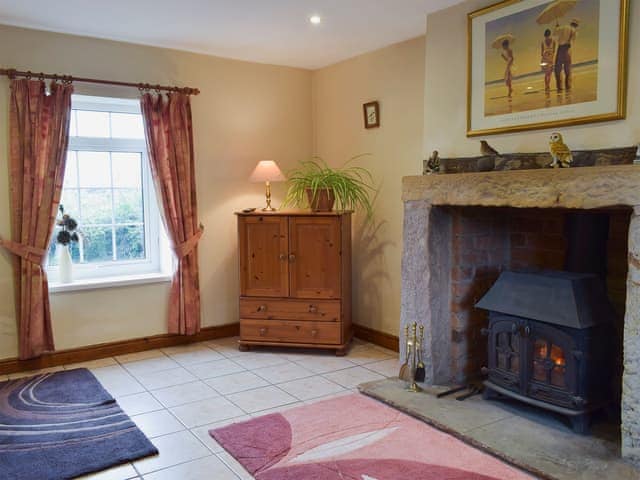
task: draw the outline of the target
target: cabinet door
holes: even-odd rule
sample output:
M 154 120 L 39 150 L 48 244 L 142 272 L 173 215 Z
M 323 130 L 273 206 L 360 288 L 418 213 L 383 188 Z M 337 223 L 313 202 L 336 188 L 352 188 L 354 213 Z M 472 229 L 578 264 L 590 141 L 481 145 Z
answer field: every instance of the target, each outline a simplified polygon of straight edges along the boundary
M 340 298 L 340 266 L 341 256 L 340 217 L 301 217 L 290 217 L 289 225 L 290 243 L 289 251 L 290 277 L 290 296 L 296 298 Z
M 241 280 L 241 295 L 248 296 L 288 297 L 288 264 L 287 260 L 288 244 L 288 232 L 287 217 L 281 216 L 268 216 L 253 216 L 239 217 L 240 270 Z

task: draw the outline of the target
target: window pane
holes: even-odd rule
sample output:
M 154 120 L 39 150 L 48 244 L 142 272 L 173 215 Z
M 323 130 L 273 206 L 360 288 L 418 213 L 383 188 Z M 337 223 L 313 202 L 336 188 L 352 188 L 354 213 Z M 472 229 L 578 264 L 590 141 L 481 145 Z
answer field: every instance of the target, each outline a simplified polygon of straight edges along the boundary
M 141 189 L 118 189 L 114 191 L 114 210 L 115 223 L 131 223 L 129 222 L 141 223 L 144 221 L 143 214 L 143 198 Z
M 110 136 L 109 119 L 109 113 L 105 112 L 77 110 L 77 134 L 81 137 L 96 137 L 105 138 Z
M 138 114 L 111 113 L 111 136 L 114 138 L 133 138 L 144 139 L 142 116 Z
M 127 153 L 113 152 L 111 155 L 112 161 L 113 183 L 114 187 L 126 187 L 141 188 L 141 153 Z
M 76 110 L 72 110 L 71 112 L 70 119 L 70 124 L 69 135 L 73 137 L 77 136 L 77 129 L 76 114 Z
M 80 200 L 82 205 L 81 230 L 84 225 L 93 224 L 112 224 L 112 194 L 110 189 L 93 188 L 93 189 L 84 188 L 80 190 Z
M 80 215 L 78 193 L 77 189 L 71 189 L 63 188 L 62 195 L 60 205 L 64 207 L 65 214 L 69 215 L 78 221 Z
M 116 228 L 116 237 L 117 259 L 120 260 L 126 260 L 145 259 L 145 250 L 144 231 L 143 226 L 121 226 Z
M 84 227 L 82 230 L 82 237 L 84 248 L 84 254 L 85 262 L 91 263 L 94 262 L 105 262 L 114 260 L 113 259 L 112 227 Z
M 111 186 L 111 179 L 110 160 L 108 152 L 99 152 L 77 151 L 79 167 L 79 179 L 81 187 L 107 187 Z
M 64 180 L 64 187 L 77 187 L 77 159 L 75 151 L 68 151 L 67 156 L 65 171 Z

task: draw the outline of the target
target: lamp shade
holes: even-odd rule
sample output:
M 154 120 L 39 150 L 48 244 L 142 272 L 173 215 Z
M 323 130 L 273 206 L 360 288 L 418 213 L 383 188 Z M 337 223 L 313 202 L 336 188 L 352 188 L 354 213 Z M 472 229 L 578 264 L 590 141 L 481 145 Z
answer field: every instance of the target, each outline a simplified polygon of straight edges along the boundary
M 284 175 L 274 160 L 264 160 L 259 162 L 249 177 L 250 182 L 254 182 L 259 183 L 268 181 L 270 182 L 285 181 L 286 179 Z

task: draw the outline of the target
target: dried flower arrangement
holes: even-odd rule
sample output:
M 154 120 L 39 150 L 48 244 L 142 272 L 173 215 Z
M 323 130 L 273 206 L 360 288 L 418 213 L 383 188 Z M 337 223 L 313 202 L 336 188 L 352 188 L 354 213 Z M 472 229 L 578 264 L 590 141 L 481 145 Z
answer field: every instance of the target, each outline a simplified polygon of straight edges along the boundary
M 62 228 L 58 233 L 56 239 L 57 243 L 66 246 L 73 242 L 79 242 L 79 237 L 77 231 L 78 224 L 76 220 L 68 215 L 64 213 L 64 206 L 61 204 L 59 207 L 60 214 L 62 215 L 62 218 L 56 221 L 56 224 Z

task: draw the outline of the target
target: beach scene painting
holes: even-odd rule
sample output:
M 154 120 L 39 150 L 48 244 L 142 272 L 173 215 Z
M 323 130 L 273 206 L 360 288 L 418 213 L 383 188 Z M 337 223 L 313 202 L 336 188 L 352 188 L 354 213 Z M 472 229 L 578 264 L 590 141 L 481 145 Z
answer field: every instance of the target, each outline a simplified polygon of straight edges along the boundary
M 622 42 L 626 28 L 627 0 L 509 0 L 470 14 L 469 43 L 470 57 L 469 88 L 469 135 L 520 130 L 531 128 L 545 128 L 549 122 L 554 126 L 586 122 L 588 117 L 598 117 L 597 121 L 622 118 L 621 103 L 624 93 L 620 89 L 619 76 L 625 74 L 626 37 Z
M 600 0 L 562 0 L 549 2 L 487 23 L 485 40 L 486 56 L 485 83 L 485 112 L 487 116 L 546 108 L 554 106 L 593 101 L 597 99 L 599 20 Z

